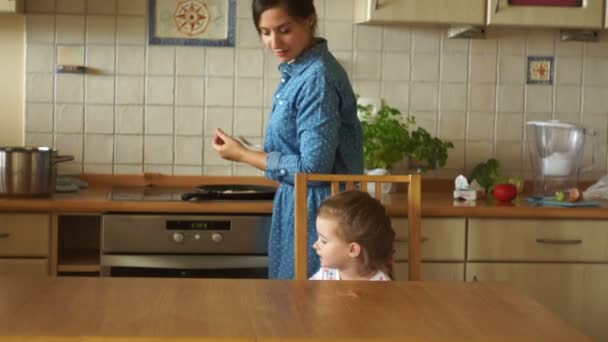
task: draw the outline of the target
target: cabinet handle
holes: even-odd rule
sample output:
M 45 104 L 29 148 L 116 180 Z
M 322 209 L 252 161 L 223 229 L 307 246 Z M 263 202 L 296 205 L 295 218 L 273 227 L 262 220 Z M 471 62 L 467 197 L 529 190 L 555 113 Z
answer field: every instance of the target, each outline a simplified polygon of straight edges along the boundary
M 477 276 L 475 276 L 477 275 L 473 276 L 472 281 L 473 282 L 479 282 L 479 280 Z
M 409 242 L 409 239 L 407 238 L 403 238 L 405 239 L 396 239 L 393 241 L 398 242 Z M 428 241 L 429 239 L 425 237 L 421 237 L 420 242 L 423 243 Z
M 535 242 L 545 244 L 566 245 L 574 245 L 583 243 L 582 239 L 553 239 L 541 238 L 537 238 Z
M 376 11 L 379 9 L 380 5 L 380 0 L 375 0 L 375 6 L 374 6 Z
M 0 232 L 0 239 L 5 239 L 9 238 L 11 234 L 10 233 L 6 233 Z

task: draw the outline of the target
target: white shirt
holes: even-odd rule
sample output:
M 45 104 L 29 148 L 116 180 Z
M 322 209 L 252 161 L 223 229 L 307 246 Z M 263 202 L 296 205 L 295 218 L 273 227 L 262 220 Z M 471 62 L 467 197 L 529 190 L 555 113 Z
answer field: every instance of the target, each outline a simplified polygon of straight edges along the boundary
M 338 269 L 327 268 L 321 267 L 318 272 L 317 272 L 308 280 L 341 280 Z M 373 276 L 368 279 L 370 281 L 389 281 L 392 279 L 382 271 L 377 271 Z

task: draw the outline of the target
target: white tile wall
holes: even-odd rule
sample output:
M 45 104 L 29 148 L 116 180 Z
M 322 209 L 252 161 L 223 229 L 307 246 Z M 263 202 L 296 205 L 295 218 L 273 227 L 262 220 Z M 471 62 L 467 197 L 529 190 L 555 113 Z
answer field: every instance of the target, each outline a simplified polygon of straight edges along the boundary
M 229 134 L 243 135 L 262 144 L 265 124 L 278 78 L 277 60 L 263 48 L 252 23 L 249 2 L 238 0 L 236 48 L 159 46 L 147 44 L 147 0 L 27 0 L 26 5 L 26 144 L 53 145 L 63 154 L 74 154 L 76 161 L 59 166 L 62 172 L 136 173 L 147 171 L 172 174 L 241 175 L 262 174 L 254 168 L 222 160 L 210 147 L 214 131 L 219 127 Z M 489 29 L 486 40 L 447 39 L 444 27 L 395 25 L 391 26 L 353 25 L 354 0 L 318 0 L 319 33 L 328 39 L 330 49 L 349 74 L 356 92 L 365 97 L 381 97 L 390 105 L 415 116 L 419 125 L 454 143 L 445 169 L 428 175 L 448 177 L 470 170 L 478 163 L 495 156 L 502 162 L 508 174 L 529 175 L 525 140 L 525 123 L 530 120 L 558 119 L 597 129 L 600 153 L 596 156 L 600 166 L 589 177 L 606 174 L 608 128 L 608 35 L 601 35 L 599 43 L 561 42 L 557 30 L 523 29 Z M 555 85 L 525 85 L 527 56 L 555 56 Z M 86 75 L 53 74 L 59 45 L 84 51 Z

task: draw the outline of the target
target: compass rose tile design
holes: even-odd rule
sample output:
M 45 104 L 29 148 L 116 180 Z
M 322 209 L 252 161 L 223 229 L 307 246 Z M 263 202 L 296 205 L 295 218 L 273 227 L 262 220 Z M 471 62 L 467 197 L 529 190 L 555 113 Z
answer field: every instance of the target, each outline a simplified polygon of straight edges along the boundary
M 156 45 L 190 45 L 213 46 L 234 46 L 235 36 L 235 22 L 236 0 L 149 0 L 149 43 Z
M 527 71 L 527 84 L 544 84 L 549 85 L 553 84 L 554 66 L 554 57 L 550 56 L 528 56 Z

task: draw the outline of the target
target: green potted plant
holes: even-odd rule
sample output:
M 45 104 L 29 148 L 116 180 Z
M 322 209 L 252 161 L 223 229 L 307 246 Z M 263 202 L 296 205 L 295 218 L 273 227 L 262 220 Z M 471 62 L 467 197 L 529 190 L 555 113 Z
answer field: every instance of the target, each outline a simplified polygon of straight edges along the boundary
M 371 106 L 359 106 L 359 111 L 363 132 L 364 144 L 363 148 L 364 152 L 364 164 L 367 170 L 378 169 L 387 169 L 395 163 L 403 159 L 403 147 L 407 144 L 409 137 L 409 121 L 404 121 L 399 110 L 386 106 L 382 106 L 375 115 L 372 115 L 373 109 Z
M 415 125 L 415 118 L 411 115 L 405 120 L 399 110 L 383 104 L 374 116 L 374 107 L 358 105 L 359 114 L 363 131 L 364 143 L 364 164 L 367 170 L 383 169 L 388 170 L 392 165 L 406 157 L 410 160 L 410 168 L 414 162 L 417 173 L 444 166 L 447 160 L 447 150 L 454 147 L 450 141 L 445 141 L 433 136 L 421 126 L 410 132 L 410 128 Z M 377 174 L 383 173 L 373 172 Z
M 417 127 L 417 129 L 411 132 L 410 136 L 404 149 L 406 154 L 410 160 L 410 166 L 416 169 L 419 174 L 429 169 L 434 169 L 438 167 L 444 167 L 448 156 L 447 152 L 449 148 L 455 147 L 451 141 L 445 141 L 431 135 L 428 131 L 421 127 Z

